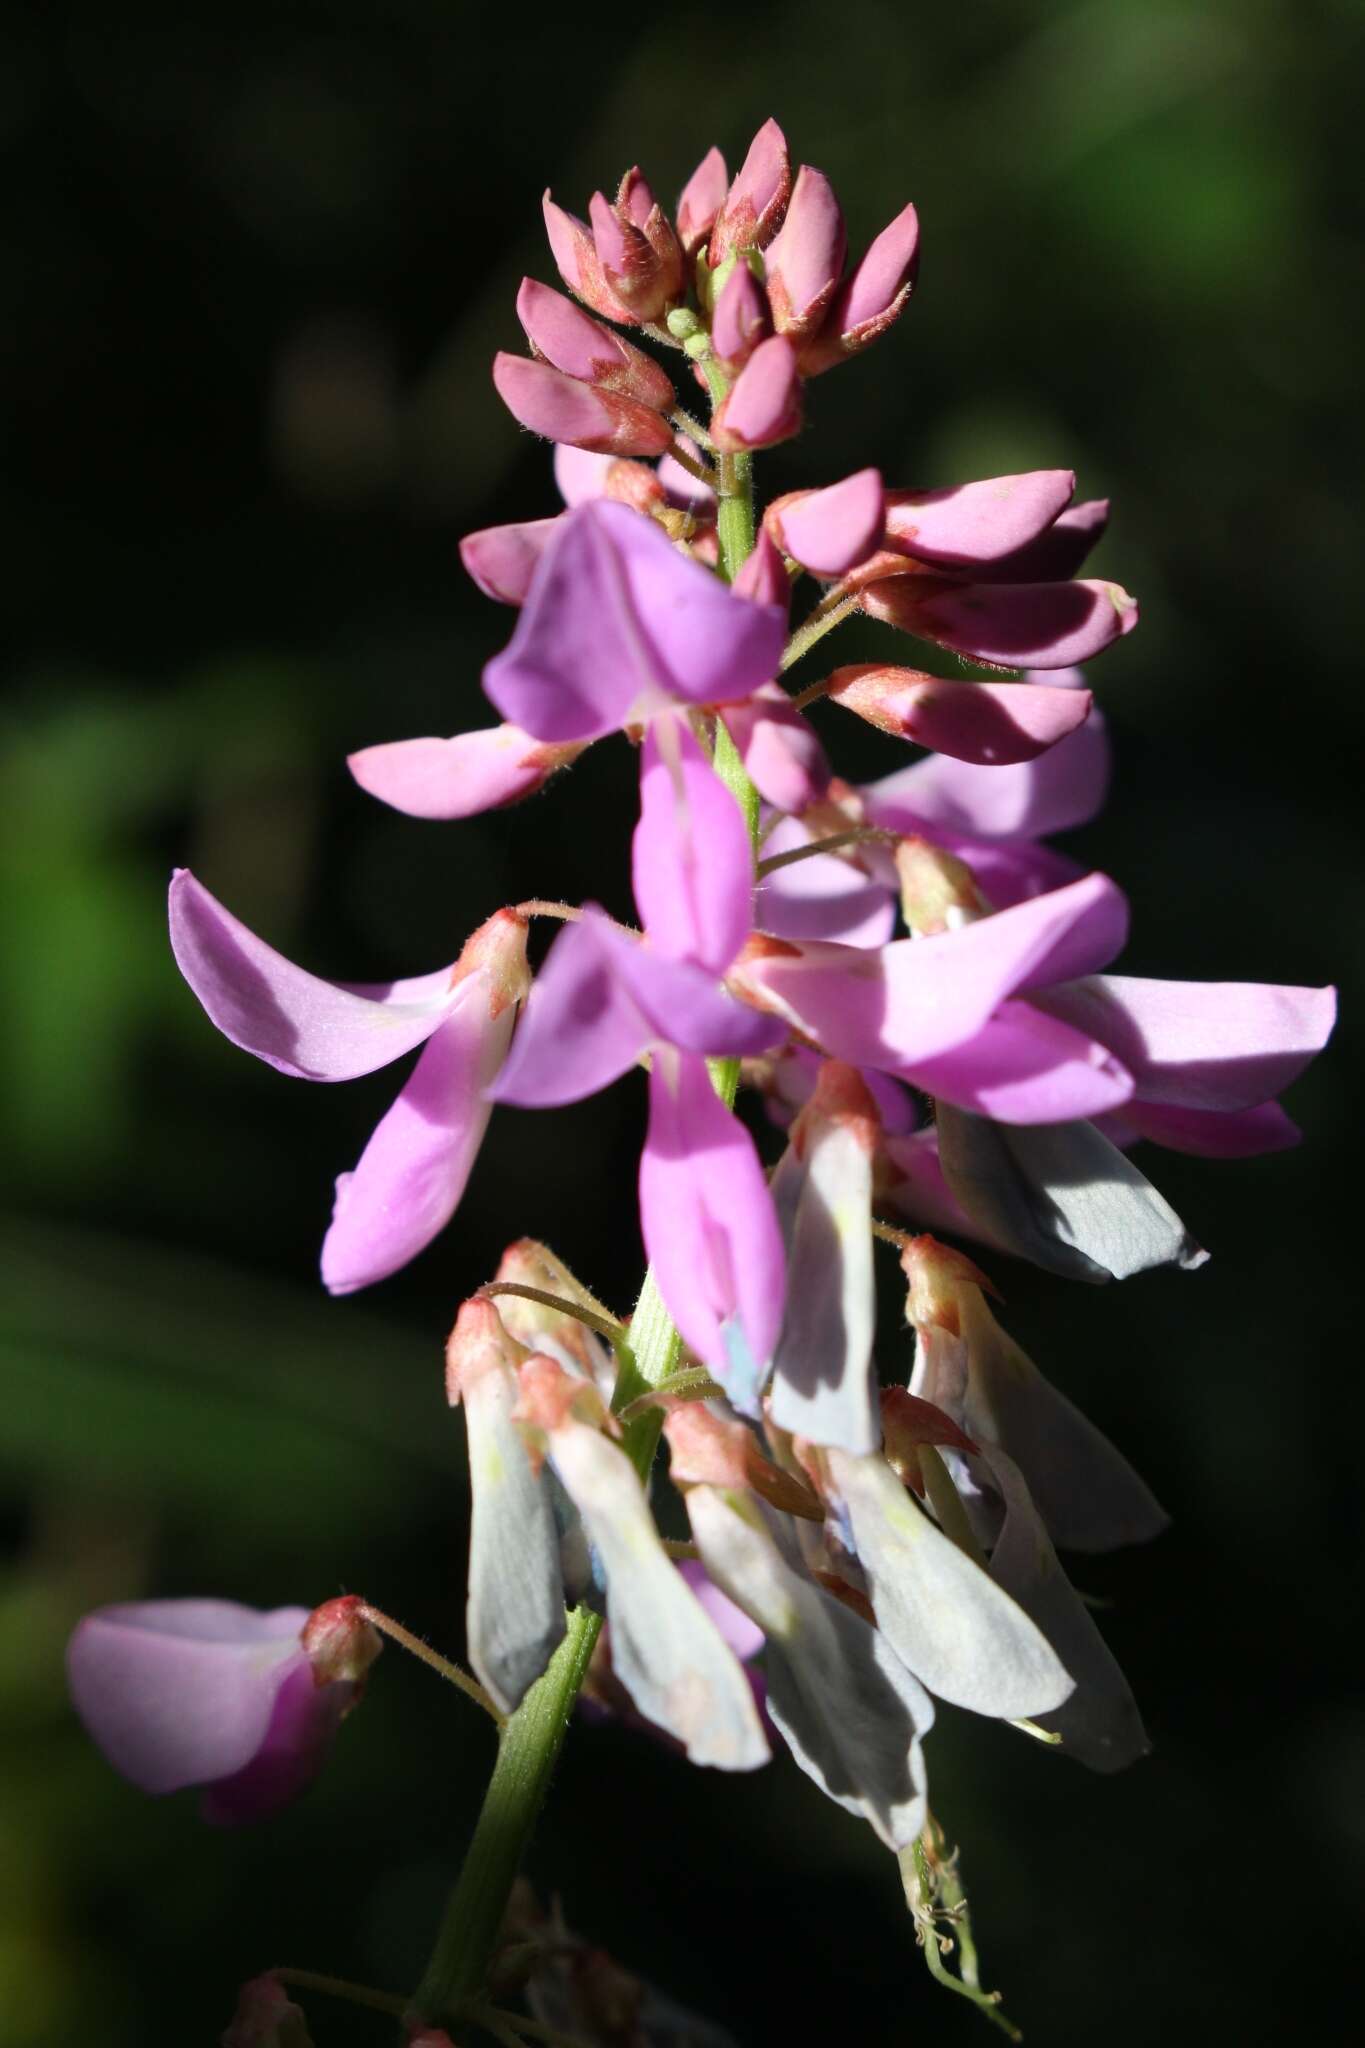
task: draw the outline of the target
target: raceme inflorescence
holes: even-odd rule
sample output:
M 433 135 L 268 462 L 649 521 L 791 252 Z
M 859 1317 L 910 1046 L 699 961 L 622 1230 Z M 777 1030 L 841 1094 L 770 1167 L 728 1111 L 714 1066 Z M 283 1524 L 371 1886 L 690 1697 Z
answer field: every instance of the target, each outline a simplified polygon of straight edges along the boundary
M 298 1986 L 360 1997 L 430 2043 L 450 2024 L 497 2039 L 662 2040 L 659 1996 L 617 1970 L 635 2032 L 608 2034 L 568 1935 L 512 1885 L 576 1696 L 648 1724 L 699 1765 L 745 1773 L 779 1746 L 898 1859 L 917 1937 L 937 1978 L 1007 2025 L 980 1979 L 954 1856 L 930 1807 L 925 1749 L 939 1701 L 1009 1723 L 1101 1772 L 1127 1765 L 1147 1747 L 1136 1702 L 1057 1551 L 1100 1552 L 1156 1535 L 1164 1512 L 1120 1452 L 1046 1379 L 995 1318 L 996 1261 L 1017 1259 L 1095 1284 L 1207 1258 L 1134 1156 L 1152 1146 L 1227 1159 L 1289 1146 L 1299 1135 L 1276 1099 L 1326 1041 L 1335 1009 L 1330 989 L 1149 980 L 1110 971 L 1129 935 L 1124 893 L 1048 843 L 1101 805 L 1108 744 L 1083 668 L 1136 626 L 1137 604 L 1117 583 L 1077 575 L 1108 518 L 1063 469 L 912 489 L 870 467 L 756 505 L 755 453 L 797 436 L 822 378 L 887 334 L 914 289 L 919 223 L 907 205 L 850 269 L 838 199 L 768 121 L 733 179 L 712 149 L 668 218 L 638 168 L 578 219 L 545 195 L 545 229 L 564 292 L 527 278 L 515 301 L 527 352 L 498 354 L 492 381 L 515 420 L 552 443 L 561 511 L 465 537 L 464 567 L 516 623 L 482 679 L 500 724 L 366 747 L 349 764 L 365 791 L 414 818 L 455 821 L 535 795 L 570 805 L 574 760 L 621 734 L 640 762 L 631 873 L 638 928 L 589 903 L 496 905 L 447 966 L 381 987 L 326 981 L 284 959 L 183 870 L 171 883 L 171 939 L 180 970 L 222 1033 L 290 1076 L 337 1082 L 419 1055 L 337 1195 L 321 1271 L 334 1294 L 372 1286 L 424 1251 L 455 1214 L 497 1104 L 552 1109 L 647 1072 L 638 1208 L 649 1271 L 630 1319 L 607 1307 L 544 1245 L 521 1239 L 453 1323 L 445 1386 L 466 1417 L 472 1502 L 465 1674 L 357 1598 L 263 1615 L 216 1600 L 140 1603 L 87 1616 L 69 1651 L 76 1706 L 111 1762 L 151 1793 L 200 1784 L 210 1820 L 250 1819 L 293 1795 L 318 1767 L 386 1632 L 437 1666 L 499 1723 L 490 1793 L 420 1987 L 408 1997 L 284 1970 L 247 1985 L 229 2043 L 306 2041 Z M 824 698 L 921 752 L 874 784 L 840 780 L 805 712 Z M 913 1347 L 876 1371 L 877 1261 L 898 1256 Z M 890 627 L 885 660 L 822 668 L 827 637 L 855 615 Z M 534 918 L 560 921 L 534 975 L 526 946 Z M 753 1091 L 761 1143 L 734 1111 L 740 1087 Z

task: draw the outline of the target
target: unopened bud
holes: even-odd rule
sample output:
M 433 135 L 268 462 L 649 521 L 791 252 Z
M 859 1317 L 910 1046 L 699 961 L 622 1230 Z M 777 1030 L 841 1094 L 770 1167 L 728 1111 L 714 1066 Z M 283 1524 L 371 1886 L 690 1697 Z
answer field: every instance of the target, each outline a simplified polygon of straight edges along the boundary
M 913 288 L 918 259 L 918 221 L 914 205 L 907 205 L 873 242 L 845 284 L 835 294 L 822 321 L 803 346 L 801 364 L 803 375 L 814 376 L 856 354 L 880 337 L 896 321 Z
M 596 452 L 622 456 L 657 456 L 671 446 L 673 431 L 657 410 L 607 389 L 590 386 L 546 363 L 499 352 L 493 362 L 493 382 L 500 396 L 519 423 L 544 438 Z
M 543 214 L 552 254 L 562 279 L 571 292 L 602 317 L 624 324 L 636 324 L 637 316 L 619 300 L 609 286 L 596 250 L 592 233 L 587 224 L 556 205 L 547 189 L 543 197 Z
M 772 502 L 763 523 L 786 553 L 808 570 L 821 577 L 842 577 L 877 547 L 884 529 L 884 495 L 879 471 L 870 467 L 824 489 L 789 494 Z
M 710 235 L 725 199 L 728 183 L 728 173 L 724 158 L 719 149 L 712 147 L 682 190 L 676 210 L 677 231 L 683 249 L 690 258 Z
M 724 202 L 710 242 L 709 263 L 714 270 L 735 250 L 766 247 L 780 227 L 791 190 L 791 171 L 784 135 L 775 121 L 769 119 L 757 133 Z
M 798 433 L 802 418 L 801 387 L 794 348 L 783 336 L 773 336 L 758 346 L 713 418 L 712 435 L 718 447 L 732 452 L 771 446 Z
M 917 837 L 899 839 L 894 856 L 900 883 L 902 915 L 913 936 L 923 938 L 959 928 L 987 913 L 990 906 L 982 895 L 967 864 L 945 850 Z
M 775 328 L 799 344 L 819 326 L 838 286 L 846 254 L 846 236 L 842 214 L 829 179 L 805 164 L 800 169 L 781 230 L 772 243 L 766 255 L 766 280 Z
M 460 1405 L 479 1378 L 491 1371 L 505 1369 L 514 1373 L 527 1355 L 526 1348 L 509 1334 L 493 1301 L 477 1295 L 463 1302 L 446 1346 L 446 1389 L 448 1402 L 453 1407 Z
M 676 393 L 666 373 L 653 359 L 589 317 L 564 296 L 529 278 L 523 280 L 516 302 L 517 315 L 536 355 L 566 374 L 588 384 L 621 394 L 655 410 L 668 411 L 676 404 Z
M 365 1602 L 356 1594 L 336 1597 L 315 1609 L 303 1627 L 301 1640 L 312 1667 L 315 1683 L 321 1685 L 339 1681 L 360 1683 L 383 1649 L 381 1638 L 368 1618 Z
M 221 2048 L 313 2048 L 302 2009 L 293 2002 L 276 1978 L 267 1975 L 247 1982 L 241 1988 L 233 2020 L 220 2038 Z
M 711 333 L 711 343 L 714 354 L 731 370 L 741 369 L 760 342 L 771 332 L 772 323 L 767 296 L 746 262 L 734 264 L 716 300 Z

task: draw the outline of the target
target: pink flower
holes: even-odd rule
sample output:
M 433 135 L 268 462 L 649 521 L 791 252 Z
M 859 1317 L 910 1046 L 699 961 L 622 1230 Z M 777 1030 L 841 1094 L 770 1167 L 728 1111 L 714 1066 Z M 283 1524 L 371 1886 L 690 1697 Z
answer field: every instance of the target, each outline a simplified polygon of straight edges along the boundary
M 557 743 L 592 739 L 675 706 L 728 703 L 748 698 L 775 675 L 785 641 L 786 615 L 776 606 L 746 602 L 706 569 L 681 555 L 655 523 L 622 505 L 596 500 L 581 504 L 560 523 L 541 557 L 511 642 L 484 670 L 485 691 L 504 718 L 542 740 Z
M 324 1282 L 333 1293 L 351 1292 L 396 1272 L 446 1226 L 462 1195 L 491 1113 L 485 1092 L 503 1062 L 519 1003 L 528 987 L 525 920 L 501 910 L 474 933 L 455 964 L 415 979 L 368 987 L 322 981 L 282 957 L 229 914 L 186 870 L 180 870 L 170 886 L 170 934 L 178 966 L 215 1024 L 230 1039 L 288 1076 L 334 1082 L 373 1072 L 422 1044 L 425 1049 L 400 1093 L 372 1135 L 354 1172 L 338 1178 L 335 1211 L 321 1254 Z
M 640 1177 L 642 1229 L 662 1294 L 686 1341 L 722 1375 L 741 1406 L 755 1402 L 782 1314 L 783 1262 L 779 1230 L 752 1140 L 714 1093 L 703 1055 L 749 1055 L 771 1045 L 782 1029 L 735 1000 L 718 985 L 748 934 L 752 870 L 747 830 L 735 801 L 714 774 L 683 720 L 665 715 L 651 724 L 642 754 L 641 815 L 634 842 L 634 891 L 648 934 L 641 944 L 591 907 L 559 935 L 536 981 L 508 1061 L 492 1092 L 499 1101 L 544 1107 L 579 1099 L 609 1084 L 650 1051 L 650 1118 Z
M 262 1612 L 217 1599 L 185 1599 L 122 1604 L 96 1610 L 78 1624 L 67 1649 L 67 1672 L 73 1702 L 89 1734 L 116 1770 L 144 1791 L 160 1796 L 188 1786 L 202 1786 L 201 1810 L 205 1819 L 223 1826 L 264 1817 L 292 1799 L 316 1775 L 341 1719 L 358 1694 L 350 1680 L 319 1684 L 300 1637 L 310 1612 L 302 1607 Z

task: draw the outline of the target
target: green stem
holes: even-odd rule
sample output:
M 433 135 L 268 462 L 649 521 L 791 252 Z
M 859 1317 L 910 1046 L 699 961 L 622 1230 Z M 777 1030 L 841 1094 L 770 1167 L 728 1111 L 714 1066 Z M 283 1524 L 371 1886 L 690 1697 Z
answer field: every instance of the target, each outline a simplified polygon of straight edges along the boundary
M 453 2017 L 484 1985 L 511 1889 L 542 1804 L 567 1730 L 571 1710 L 602 1625 L 600 1616 L 580 1607 L 569 1613 L 565 1637 L 545 1673 L 501 1729 L 497 1758 L 474 1833 L 457 1882 L 449 1898 L 427 1969 L 413 2000 L 412 2011 L 423 2019 Z

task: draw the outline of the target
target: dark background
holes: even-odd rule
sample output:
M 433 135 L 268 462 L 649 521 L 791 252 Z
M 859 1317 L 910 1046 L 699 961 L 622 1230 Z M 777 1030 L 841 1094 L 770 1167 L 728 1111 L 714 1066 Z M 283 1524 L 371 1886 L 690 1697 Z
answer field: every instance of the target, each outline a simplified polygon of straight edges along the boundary
M 390 1072 L 339 1090 L 292 1085 L 219 1039 L 171 968 L 161 906 L 169 866 L 185 859 L 245 920 L 318 972 L 377 980 L 451 959 L 474 922 L 527 893 L 624 899 L 633 766 L 624 747 L 601 748 L 532 808 L 442 828 L 388 814 L 350 785 L 343 755 L 362 743 L 489 722 L 478 674 L 512 625 L 463 579 L 454 543 L 470 527 L 554 509 L 547 456 L 503 415 L 486 377 L 493 349 L 521 345 L 511 302 L 522 272 L 553 278 L 538 222 L 543 185 L 576 210 L 636 158 L 668 199 L 713 139 L 734 165 L 769 112 L 839 187 L 856 247 L 912 196 L 924 222 L 921 290 L 893 337 L 812 388 L 809 434 L 762 466 L 768 488 L 831 480 L 871 461 L 905 485 L 1065 463 L 1117 509 L 1098 567 L 1141 595 L 1144 624 L 1092 672 L 1120 749 L 1111 808 L 1076 844 L 1133 895 L 1133 972 L 1315 982 L 1359 973 L 1356 363 L 1360 6 L 1232 0 L 920 8 L 801 0 L 733 27 L 718 9 L 529 17 L 422 1 L 76 5 L 10 15 L 2 39 L 5 613 L 15 651 L 0 767 L 5 1138 L 0 1306 L 4 1565 L 0 1583 L 0 2044 L 212 2042 L 244 1974 L 287 1961 L 402 1989 L 415 1981 L 491 1757 L 480 1718 L 392 1652 L 314 1793 L 262 1830 L 210 1834 L 187 1799 L 146 1802 L 107 1771 L 65 1707 L 59 1653 L 74 1617 L 102 1599 L 210 1591 L 271 1606 L 354 1588 L 457 1647 L 466 1513 L 461 1434 L 441 1400 L 441 1342 L 457 1305 L 517 1233 L 543 1234 L 599 1293 L 628 1308 L 641 1272 L 631 1190 L 643 1099 L 634 1084 L 552 1116 L 500 1112 L 455 1228 L 409 1272 L 363 1299 L 329 1303 L 314 1272 L 332 1188 L 396 1086 Z M 1149 1159 L 1214 1262 L 1096 1292 L 1003 1268 L 1009 1326 L 1143 1467 L 1175 1518 L 1159 1545 L 1084 1570 L 1151 1724 L 1154 1757 L 1118 1780 L 1097 1780 L 1002 1729 L 945 1710 L 929 1751 L 935 1807 L 962 1850 L 986 1972 L 1035 2043 L 1337 2039 L 1365 1844 L 1365 1753 L 1357 1678 L 1354 1068 L 1345 1038 L 1292 1093 L 1303 1150 L 1242 1165 Z M 744 1783 L 699 1774 L 616 1729 L 574 1732 L 531 1867 L 576 1925 L 750 2043 L 984 2040 L 983 2022 L 928 1985 L 885 1853 L 783 1761 Z M 895 746 L 828 713 L 823 729 L 846 773 L 896 766 Z M 314 2001 L 320 2047 L 385 2038 L 383 2023 Z M 886 1370 L 905 1369 L 888 1262 Z

